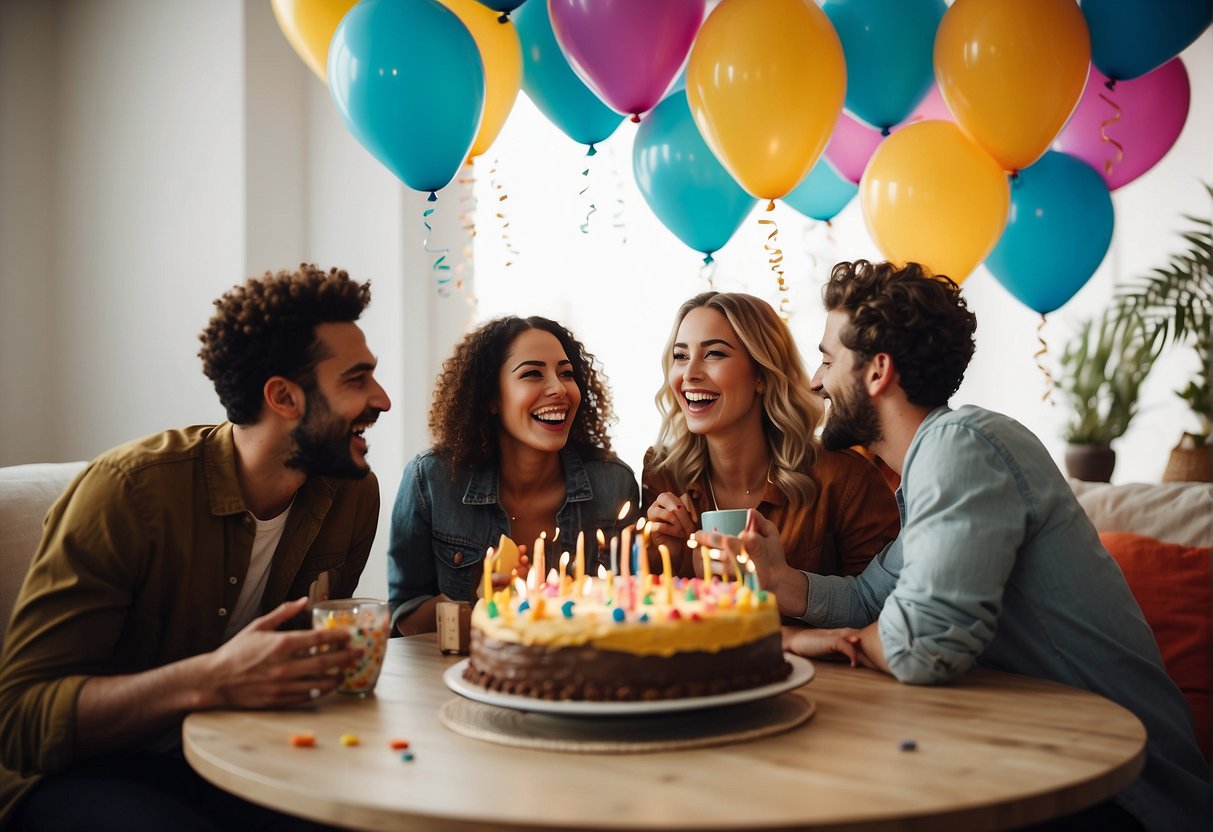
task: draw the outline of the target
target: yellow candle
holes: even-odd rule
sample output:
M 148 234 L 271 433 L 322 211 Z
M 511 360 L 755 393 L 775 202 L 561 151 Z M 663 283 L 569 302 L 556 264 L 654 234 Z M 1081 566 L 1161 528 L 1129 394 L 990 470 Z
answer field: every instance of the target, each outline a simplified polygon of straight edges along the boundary
M 664 544 L 660 544 L 658 547 L 662 560 L 663 568 L 663 595 L 665 604 L 669 605 L 672 604 L 673 579 L 670 553 L 668 547 Z
M 560 562 L 559 577 L 560 595 L 564 597 L 567 583 L 566 579 L 568 567 L 570 560 L 570 555 L 567 551 L 561 554 Z
M 492 584 L 491 575 L 495 552 L 494 548 L 491 546 L 487 548 L 483 563 L 483 579 L 482 596 L 486 604 L 492 600 Z
M 577 587 L 581 587 L 585 573 L 585 538 L 584 531 L 579 531 L 576 546 L 576 554 L 574 580 Z
M 641 579 L 640 583 L 642 587 L 642 591 L 648 591 L 644 588 L 648 583 L 649 571 L 648 552 L 648 547 L 650 536 L 649 530 L 647 525 L 643 519 L 637 522 L 641 529 L 639 544 L 639 556 L 638 573 Z
M 545 551 L 545 547 L 546 532 L 541 532 L 539 537 L 535 541 L 532 562 L 532 568 L 538 571 L 539 578 L 539 583 L 542 583 L 546 575 Z
M 606 591 L 606 596 L 609 601 L 613 596 L 613 573 L 607 569 L 604 565 L 600 564 L 598 570 L 598 578 L 605 581 Z
M 712 575 L 711 563 L 707 546 L 700 546 L 700 553 L 703 570 L 703 580 L 710 583 Z
M 544 617 L 545 607 L 545 602 L 542 594 L 538 594 L 534 599 L 532 599 L 530 608 L 533 620 L 539 620 Z

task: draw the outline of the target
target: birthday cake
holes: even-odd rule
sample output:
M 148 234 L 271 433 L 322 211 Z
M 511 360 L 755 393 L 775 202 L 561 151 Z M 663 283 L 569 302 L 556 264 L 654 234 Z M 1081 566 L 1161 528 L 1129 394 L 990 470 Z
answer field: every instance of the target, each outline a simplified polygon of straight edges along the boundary
M 760 589 L 752 573 L 735 580 L 674 579 L 667 570 L 664 575 L 561 576 L 554 570 L 543 583 L 516 581 L 514 587 L 486 594 L 473 609 L 470 657 L 464 679 L 493 691 L 553 700 L 642 701 L 714 695 L 770 684 L 785 679 L 792 670 L 782 654 L 779 616 L 774 595 Z

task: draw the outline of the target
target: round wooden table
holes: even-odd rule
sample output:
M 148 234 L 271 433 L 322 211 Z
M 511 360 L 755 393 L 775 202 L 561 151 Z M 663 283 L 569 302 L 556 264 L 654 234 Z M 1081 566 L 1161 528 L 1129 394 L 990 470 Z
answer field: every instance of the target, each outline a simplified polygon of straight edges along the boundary
M 817 678 L 796 693 L 817 703 L 817 715 L 795 730 L 769 738 L 712 748 L 649 754 L 578 754 L 510 748 L 462 737 L 440 725 L 439 710 L 453 695 L 442 683 L 441 672 L 458 658 L 441 656 L 432 635 L 392 640 L 375 696 L 364 699 L 335 695 L 311 708 L 282 711 L 212 711 L 189 715 L 182 730 L 188 762 L 209 781 L 251 801 L 315 820 L 355 829 L 446 830 L 673 830 L 835 829 L 842 830 L 997 830 L 1063 815 L 1112 796 L 1135 778 L 1143 765 L 1145 730 L 1132 714 L 1102 697 L 1046 681 L 987 671 L 972 672 L 957 685 L 934 687 L 904 685 L 881 673 L 816 661 Z M 391 738 L 406 738 L 416 759 L 406 762 L 387 746 Z M 309 730 L 317 736 L 315 748 L 291 748 L 289 735 Z M 351 732 L 361 738 L 358 747 L 342 746 L 340 736 Z M 914 740 L 916 750 L 902 750 L 905 740 Z

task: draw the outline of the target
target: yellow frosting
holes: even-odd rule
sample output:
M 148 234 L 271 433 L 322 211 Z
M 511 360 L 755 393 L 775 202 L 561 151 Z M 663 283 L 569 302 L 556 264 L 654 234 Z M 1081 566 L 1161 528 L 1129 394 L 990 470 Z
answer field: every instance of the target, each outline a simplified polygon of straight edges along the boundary
M 485 599 L 478 602 L 473 612 L 472 625 L 488 637 L 510 643 L 558 648 L 588 645 L 602 649 L 641 655 L 671 656 L 680 652 L 714 652 L 754 642 L 779 630 L 780 621 L 774 596 L 768 593 L 758 595 L 732 585 L 723 588 L 718 582 L 700 598 L 689 599 L 675 591 L 668 605 L 659 589 L 652 594 L 653 604 L 636 603 L 623 622 L 613 620 L 614 607 L 600 598 L 547 597 L 519 613 L 522 598 L 499 592 L 493 600 L 499 615 L 490 618 Z M 561 606 L 568 601 L 574 601 L 571 619 L 562 615 Z M 670 618 L 672 608 L 678 610 L 680 618 Z M 647 615 L 648 621 L 638 621 L 642 613 Z M 538 617 L 535 613 L 536 606 L 542 607 Z

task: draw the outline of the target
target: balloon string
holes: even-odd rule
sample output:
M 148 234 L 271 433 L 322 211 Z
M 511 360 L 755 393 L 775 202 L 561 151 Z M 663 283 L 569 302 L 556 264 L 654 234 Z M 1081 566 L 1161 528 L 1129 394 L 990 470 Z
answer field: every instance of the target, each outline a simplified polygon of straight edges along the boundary
M 706 281 L 709 290 L 715 291 L 714 277 L 716 270 L 716 262 L 711 253 L 706 253 L 699 271 L 700 279 Z
M 621 245 L 627 245 L 626 205 L 623 198 L 624 188 L 624 182 L 617 159 L 614 143 L 608 146 L 610 163 L 616 196 L 614 200 L 615 208 L 612 218 L 612 227 L 618 230 L 621 236 Z
M 782 265 L 784 259 L 782 250 L 778 245 L 778 235 L 779 231 L 777 223 L 772 219 L 759 218 L 758 223 L 762 225 L 768 225 L 772 227 L 764 247 L 768 254 L 768 261 L 772 272 L 777 277 L 777 288 L 780 293 L 779 312 L 782 318 L 786 320 L 790 317 L 789 300 L 787 295 L 788 289 Z M 772 212 L 775 207 L 774 201 L 770 200 L 764 212 Z
M 520 253 L 512 246 L 509 234 L 510 223 L 505 212 L 504 202 L 510 197 L 496 177 L 498 160 L 494 159 L 493 165 L 490 169 L 490 184 L 493 191 L 497 193 L 496 199 L 498 204 L 498 209 L 495 216 L 501 222 L 501 238 L 507 252 L 516 256 Z M 507 254 L 505 265 L 507 268 L 513 265 Z
M 1100 136 L 1103 141 L 1113 146 L 1116 151 L 1115 157 L 1106 158 L 1104 165 L 1105 175 L 1110 177 L 1115 164 L 1119 164 L 1124 158 L 1123 145 L 1110 137 L 1106 131 L 1107 127 L 1122 119 L 1121 108 L 1112 98 L 1100 92 L 1099 97 L 1113 109 L 1113 115 L 1100 123 Z
M 1045 390 L 1040 400 L 1052 403 L 1051 396 L 1054 386 L 1054 378 L 1042 359 L 1048 352 L 1048 345 L 1043 336 L 1043 332 L 1046 325 L 1046 315 L 1042 314 L 1036 329 L 1036 335 L 1040 348 L 1034 354 L 1035 364 L 1045 378 Z
M 586 152 L 586 166 L 581 175 L 585 177 L 584 186 L 578 193 L 584 203 L 588 204 L 588 208 L 580 228 L 581 234 L 589 234 L 590 217 L 598 211 L 597 207 L 589 193 L 591 188 L 591 180 L 590 175 L 593 165 L 590 160 L 596 155 L 597 151 L 591 144 Z
M 424 249 L 427 253 L 439 255 L 432 265 L 431 270 L 434 276 L 438 293 L 442 297 L 448 297 L 450 293 L 449 284 L 452 278 L 449 274 L 451 267 L 446 261 L 449 248 L 430 246 L 430 239 L 433 233 L 433 229 L 429 221 L 430 216 L 435 213 L 436 207 L 431 207 L 423 210 L 422 215 L 423 224 L 426 230 L 423 242 Z
M 474 163 L 473 159 L 468 161 L 467 176 L 458 179 L 458 184 L 463 187 L 463 194 L 460 199 L 460 213 L 459 218 L 461 230 L 465 233 L 465 240 L 461 252 L 461 258 L 454 268 L 455 286 L 471 311 L 465 328 L 470 329 L 475 320 L 478 301 L 474 293 L 466 287 L 463 274 L 473 257 L 473 241 L 476 236 L 475 213 L 477 202 L 475 195 L 475 185 L 476 181 Z

